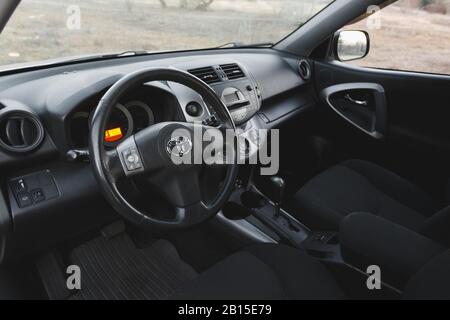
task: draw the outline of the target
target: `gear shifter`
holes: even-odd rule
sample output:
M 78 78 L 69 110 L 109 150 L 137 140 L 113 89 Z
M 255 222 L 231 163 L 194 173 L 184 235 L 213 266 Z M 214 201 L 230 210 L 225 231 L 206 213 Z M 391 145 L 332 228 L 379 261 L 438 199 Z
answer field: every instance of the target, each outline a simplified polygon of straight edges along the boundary
M 281 213 L 281 208 L 285 187 L 285 183 L 283 179 L 281 177 L 277 176 L 273 176 L 270 180 L 273 186 L 276 191 L 274 195 L 274 201 L 276 208 L 275 218 L 279 217 Z
M 263 197 L 268 197 L 273 200 L 274 205 L 265 203 L 253 195 L 251 196 L 251 192 L 244 193 L 241 197 L 241 201 L 248 207 L 252 207 L 252 215 L 259 220 L 282 239 L 286 240 L 295 246 L 301 249 L 301 245 L 305 239 L 309 236 L 309 230 L 299 222 L 293 218 L 286 212 L 282 211 L 281 206 L 282 206 L 286 185 L 285 181 L 280 176 L 273 176 L 266 180 L 265 179 L 264 191 L 268 192 Z

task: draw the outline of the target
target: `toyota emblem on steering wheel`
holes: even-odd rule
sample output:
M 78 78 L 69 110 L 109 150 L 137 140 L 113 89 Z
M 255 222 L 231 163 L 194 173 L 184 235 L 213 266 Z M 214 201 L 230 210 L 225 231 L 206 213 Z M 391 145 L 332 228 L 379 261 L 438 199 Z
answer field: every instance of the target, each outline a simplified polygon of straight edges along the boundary
M 170 140 L 167 144 L 167 152 L 171 155 L 176 156 L 181 158 L 185 155 L 190 153 L 193 145 L 191 139 L 187 137 L 183 136 L 178 136 L 180 137 L 175 137 Z

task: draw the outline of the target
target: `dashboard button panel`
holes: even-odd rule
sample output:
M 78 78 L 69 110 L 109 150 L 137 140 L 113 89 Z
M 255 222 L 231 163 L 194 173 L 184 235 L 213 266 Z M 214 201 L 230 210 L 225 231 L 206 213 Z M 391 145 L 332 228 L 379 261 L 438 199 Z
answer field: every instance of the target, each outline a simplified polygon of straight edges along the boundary
M 44 201 L 45 201 L 45 197 L 44 193 L 42 189 L 36 189 L 31 192 L 32 200 L 33 198 L 34 203 L 38 203 Z
M 12 188 L 15 192 L 19 193 L 27 191 L 27 187 L 25 182 L 24 179 L 18 179 L 20 180 L 16 180 L 11 183 Z
M 46 170 L 21 177 L 14 178 L 9 181 L 10 188 L 19 207 L 24 208 L 49 200 L 59 197 L 60 194 L 52 175 L 50 171 Z
M 17 201 L 20 208 L 24 208 L 30 206 L 34 203 L 33 199 L 30 193 L 27 192 L 17 193 Z

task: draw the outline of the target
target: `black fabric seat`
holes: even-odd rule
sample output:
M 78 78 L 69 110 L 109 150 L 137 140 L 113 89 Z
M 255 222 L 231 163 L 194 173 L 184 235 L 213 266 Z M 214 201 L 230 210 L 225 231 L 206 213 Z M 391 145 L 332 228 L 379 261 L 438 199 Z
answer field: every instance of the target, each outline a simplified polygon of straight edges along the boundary
M 171 299 L 206 300 L 248 300 L 252 299 L 261 300 L 300 299 L 342 299 L 346 297 L 336 282 L 322 264 L 311 258 L 303 251 L 280 245 L 266 244 L 252 247 L 234 254 L 205 272 L 189 283 L 175 294 Z
M 347 297 L 329 271 L 320 263 L 302 251 L 293 248 L 280 245 L 265 244 L 256 246 L 234 254 L 200 275 L 176 292 L 172 299 L 177 300 L 278 300 L 282 299 L 301 300 L 315 299 L 322 300 L 337 300 L 346 299 Z M 448 273 L 450 269 L 450 250 L 434 258 L 410 279 L 403 294 L 403 299 L 450 299 L 450 277 Z
M 419 230 L 426 222 L 427 218 L 437 211 L 438 205 L 421 189 L 397 175 L 375 164 L 359 160 L 349 160 L 333 167 L 320 174 L 311 180 L 295 194 L 293 201 L 290 205 L 290 209 L 303 223 L 316 230 L 337 230 L 342 219 L 347 215 L 353 212 L 366 212 L 374 214 L 414 230 Z

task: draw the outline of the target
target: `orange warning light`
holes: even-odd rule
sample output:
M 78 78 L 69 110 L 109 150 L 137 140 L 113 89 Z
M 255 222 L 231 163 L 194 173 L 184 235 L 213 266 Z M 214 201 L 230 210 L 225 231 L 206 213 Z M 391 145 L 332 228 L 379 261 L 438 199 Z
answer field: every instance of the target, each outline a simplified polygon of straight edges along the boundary
M 112 129 L 106 131 L 105 134 L 105 141 L 108 142 L 115 142 L 119 140 L 123 137 L 122 131 L 120 127 Z

